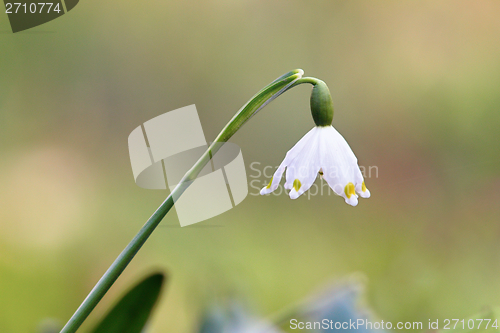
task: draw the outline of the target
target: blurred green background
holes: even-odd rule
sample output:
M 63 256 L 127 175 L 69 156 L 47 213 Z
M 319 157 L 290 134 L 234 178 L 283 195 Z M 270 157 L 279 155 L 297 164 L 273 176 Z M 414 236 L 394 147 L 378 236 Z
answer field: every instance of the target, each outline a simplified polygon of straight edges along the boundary
M 134 184 L 126 139 L 135 127 L 159 114 L 196 103 L 207 140 L 212 140 L 239 107 L 267 83 L 291 69 L 304 68 L 306 75 L 319 77 L 329 85 L 335 105 L 334 126 L 345 136 L 363 166 L 376 166 L 379 174 L 365 180 L 373 196 L 353 209 L 336 196 L 302 197 L 294 202 L 284 195 L 260 197 L 252 187 L 246 200 L 228 212 L 189 228 L 179 228 L 175 212 L 171 212 L 96 310 L 103 312 L 125 287 L 155 268 L 167 268 L 172 279 L 150 326 L 151 332 L 194 332 L 206 302 L 232 294 L 246 300 L 256 312 L 265 316 L 299 300 L 325 283 L 357 272 L 366 276 L 368 302 L 379 317 L 387 321 L 424 321 L 440 318 L 465 318 L 486 306 L 500 304 L 500 204 L 500 26 L 498 1 L 335 1 L 329 0 L 249 1 L 109 1 L 85 0 L 65 16 L 33 29 L 12 35 L 6 14 L 0 15 L 0 333 L 31 332 L 47 316 L 65 323 L 102 274 L 166 196 L 166 191 L 143 190 Z M 231 140 L 242 148 L 249 178 L 256 175 L 249 164 L 278 166 L 288 149 L 313 126 L 309 110 L 309 87 L 300 86 L 280 97 L 242 128 Z M 270 179 L 259 177 L 259 187 Z M 92 315 L 85 327 L 99 316 Z

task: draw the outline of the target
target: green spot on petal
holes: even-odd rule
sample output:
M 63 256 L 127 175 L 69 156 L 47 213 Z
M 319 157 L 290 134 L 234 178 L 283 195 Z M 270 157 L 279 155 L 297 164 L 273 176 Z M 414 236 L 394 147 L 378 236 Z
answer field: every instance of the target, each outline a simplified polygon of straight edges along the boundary
M 293 188 L 298 192 L 301 186 L 301 183 L 299 179 L 295 179 L 293 183 Z
M 355 188 L 353 183 L 351 182 L 350 182 L 345 186 L 344 191 L 345 194 L 348 199 L 353 195 L 355 194 Z
M 269 183 L 266 188 L 266 189 L 270 189 L 272 184 L 273 178 L 274 177 L 272 177 Z

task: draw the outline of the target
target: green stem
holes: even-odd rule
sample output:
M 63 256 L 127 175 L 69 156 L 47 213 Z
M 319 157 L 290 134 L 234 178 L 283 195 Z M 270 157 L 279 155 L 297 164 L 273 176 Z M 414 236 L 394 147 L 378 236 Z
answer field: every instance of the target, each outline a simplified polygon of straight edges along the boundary
M 309 83 L 313 85 L 314 86 L 318 84 L 323 82 L 323 81 L 313 77 L 306 77 L 299 79 L 289 88 L 291 88 L 304 83 Z
M 196 178 L 203 168 L 228 139 L 249 119 L 265 106 L 273 100 L 293 86 L 303 74 L 303 70 L 295 70 L 285 74 L 274 81 L 260 91 L 242 107 L 223 129 L 207 150 L 186 174 L 166 199 L 148 220 L 138 233 L 121 253 L 101 278 L 73 315 L 60 332 L 61 333 L 75 333 L 81 325 L 111 287 L 147 240 L 164 217 L 170 210 L 173 206 L 175 202 Z

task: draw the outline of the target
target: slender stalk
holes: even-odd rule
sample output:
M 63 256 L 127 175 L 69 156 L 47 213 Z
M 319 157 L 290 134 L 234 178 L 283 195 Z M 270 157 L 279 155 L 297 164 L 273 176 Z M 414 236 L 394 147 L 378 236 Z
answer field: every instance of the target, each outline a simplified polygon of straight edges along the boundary
M 174 189 L 167 198 L 147 221 L 137 234 L 108 269 L 95 286 L 60 332 L 61 333 L 75 333 L 121 274 L 162 220 L 164 216 L 168 213 L 173 206 L 175 202 L 196 178 L 204 167 L 228 139 L 249 119 L 265 106 L 280 95 L 293 86 L 296 81 L 302 77 L 303 70 L 295 70 L 285 74 L 272 82 L 260 91 L 242 107 L 223 129 L 211 145 L 190 170 L 185 175 L 180 182 Z
M 313 77 L 304 77 L 302 78 L 297 80 L 290 88 L 291 88 L 304 83 L 309 83 L 313 85 L 313 86 L 318 84 L 322 82 L 324 82 L 323 81 Z
M 81 325 L 106 293 L 114 283 L 130 262 L 155 229 L 174 204 L 172 197 L 172 192 L 168 197 L 148 220 L 138 233 L 116 259 L 101 278 L 70 319 L 60 332 L 62 333 L 76 332 Z

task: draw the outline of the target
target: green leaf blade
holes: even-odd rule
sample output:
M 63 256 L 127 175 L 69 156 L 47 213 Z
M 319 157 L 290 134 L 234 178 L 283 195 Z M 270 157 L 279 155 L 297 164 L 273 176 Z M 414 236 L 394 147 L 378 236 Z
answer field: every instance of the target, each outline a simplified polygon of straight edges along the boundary
M 94 333 L 141 333 L 148 320 L 161 292 L 166 276 L 162 273 L 156 273 L 149 276 L 140 282 L 126 293 L 91 332 Z

